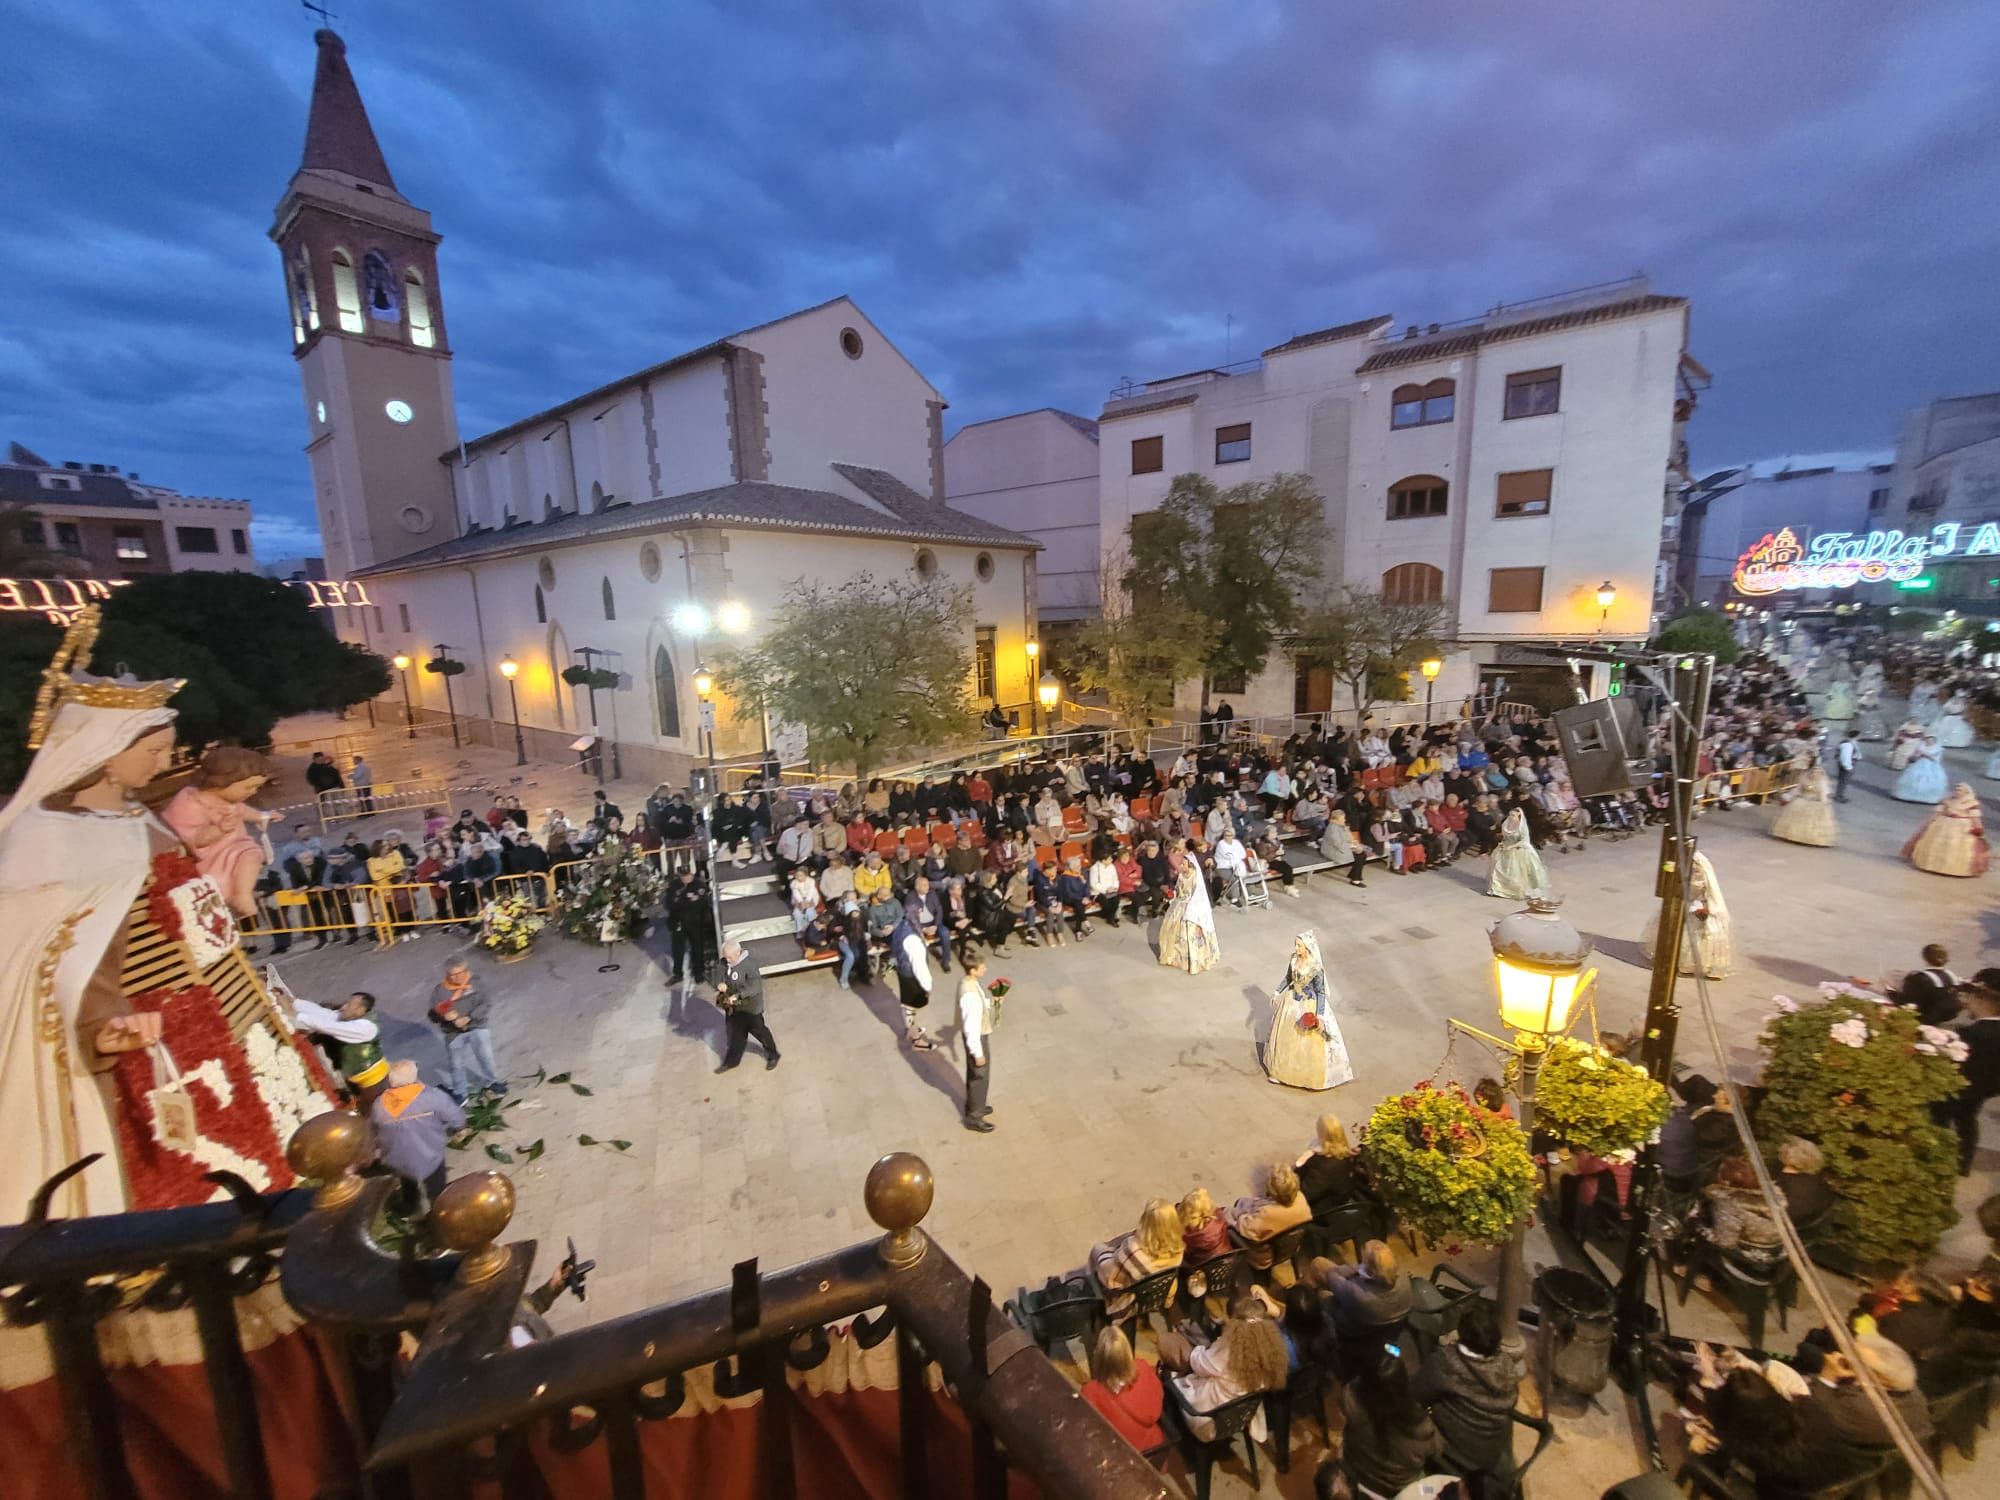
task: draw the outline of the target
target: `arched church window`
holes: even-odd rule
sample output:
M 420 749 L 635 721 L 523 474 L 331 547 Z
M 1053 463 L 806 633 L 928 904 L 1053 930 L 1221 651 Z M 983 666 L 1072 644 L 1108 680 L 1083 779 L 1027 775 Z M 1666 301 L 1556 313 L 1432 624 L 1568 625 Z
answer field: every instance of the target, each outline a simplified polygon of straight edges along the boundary
M 547 623 L 547 608 L 543 588 L 538 584 L 534 589 L 534 602 L 536 619 L 538 623 Z
M 294 283 L 299 301 L 304 313 L 304 325 L 307 332 L 316 331 L 320 325 L 317 303 L 316 288 L 313 281 L 308 252 L 302 247 L 294 271 Z
M 331 261 L 339 329 L 344 332 L 359 333 L 365 329 L 361 308 L 360 287 L 352 257 L 345 250 L 336 249 L 331 253 Z
M 665 646 L 658 646 L 656 650 L 653 664 L 659 733 L 662 738 L 677 739 L 681 734 L 678 696 L 679 684 L 670 653 Z
M 396 323 L 401 322 L 401 308 L 395 273 L 387 257 L 380 250 L 370 250 L 364 254 L 362 270 L 367 315 L 376 321 Z
M 616 620 L 612 587 L 607 575 L 602 581 L 601 590 L 604 618 L 608 621 Z
M 430 348 L 435 346 L 435 335 L 428 296 L 421 273 L 412 267 L 404 272 L 404 295 L 408 312 L 410 341 L 417 347 Z

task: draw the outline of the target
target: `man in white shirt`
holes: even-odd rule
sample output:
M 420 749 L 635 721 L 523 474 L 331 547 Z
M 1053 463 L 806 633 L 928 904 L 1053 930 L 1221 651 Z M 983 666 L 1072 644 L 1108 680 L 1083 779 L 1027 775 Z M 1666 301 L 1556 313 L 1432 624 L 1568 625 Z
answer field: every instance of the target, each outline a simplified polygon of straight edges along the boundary
M 789 824 L 778 837 L 775 861 L 775 872 L 780 880 L 786 879 L 793 868 L 809 864 L 813 853 L 813 831 L 802 819 Z
M 993 1023 L 993 1003 L 982 982 L 986 966 L 983 956 L 974 951 L 963 954 L 963 968 L 958 991 L 959 1024 L 966 1051 L 966 1086 L 962 1125 L 968 1130 L 978 1133 L 991 1133 L 995 1128 L 988 1117 L 993 1112 L 987 1102 L 990 1079 L 990 1039 Z
M 1836 787 L 1834 800 L 1844 804 L 1847 800 L 1847 785 L 1857 762 L 1858 746 L 1852 731 L 1843 736 L 1836 749 L 1835 757 L 1836 769 Z
M 1234 831 L 1230 829 L 1214 846 L 1213 853 L 1216 872 L 1224 883 L 1224 890 L 1231 893 L 1231 898 L 1241 908 L 1246 902 L 1243 880 L 1247 861 L 1247 850 Z

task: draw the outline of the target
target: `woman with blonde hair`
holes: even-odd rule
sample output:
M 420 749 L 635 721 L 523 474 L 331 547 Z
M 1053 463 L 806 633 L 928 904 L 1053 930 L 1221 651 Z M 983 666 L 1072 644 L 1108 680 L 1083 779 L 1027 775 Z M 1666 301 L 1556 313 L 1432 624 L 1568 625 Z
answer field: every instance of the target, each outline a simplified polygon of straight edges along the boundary
M 1183 1226 L 1184 1264 L 1199 1265 L 1228 1250 L 1231 1245 L 1227 1223 L 1216 1211 L 1209 1190 L 1198 1187 L 1185 1194 L 1178 1207 Z
M 1273 1254 L 1268 1242 L 1283 1232 L 1310 1220 L 1312 1210 L 1301 1190 L 1298 1175 L 1289 1164 L 1275 1163 L 1265 1171 L 1266 1196 L 1240 1198 L 1226 1214 L 1232 1233 L 1249 1248 L 1249 1263 L 1259 1271 L 1272 1266 Z
M 1299 1158 L 1294 1167 L 1302 1192 L 1312 1213 L 1352 1201 L 1362 1194 L 1359 1160 L 1351 1145 L 1343 1124 L 1335 1114 L 1325 1114 L 1319 1117 L 1315 1146 Z
M 1152 1198 L 1145 1204 L 1136 1229 L 1092 1248 L 1088 1260 L 1089 1270 L 1103 1291 L 1122 1295 L 1106 1297 L 1105 1316 L 1115 1321 L 1129 1314 L 1134 1300 L 1126 1289 L 1148 1276 L 1180 1266 L 1184 1253 L 1183 1226 L 1176 1206 L 1164 1198 Z
M 1113 1323 L 1099 1329 L 1090 1354 L 1090 1380 L 1082 1387 L 1081 1396 L 1106 1418 L 1123 1439 L 1142 1452 L 1159 1447 L 1167 1441 L 1160 1425 L 1165 1393 L 1153 1362 L 1137 1359 L 1124 1333 Z

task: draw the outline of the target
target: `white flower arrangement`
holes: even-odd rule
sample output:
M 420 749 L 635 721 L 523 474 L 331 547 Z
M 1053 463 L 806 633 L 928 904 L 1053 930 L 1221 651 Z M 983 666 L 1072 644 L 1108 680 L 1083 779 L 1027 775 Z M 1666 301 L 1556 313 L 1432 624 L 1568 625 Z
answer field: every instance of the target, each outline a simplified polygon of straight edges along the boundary
M 1829 1028 L 1829 1035 L 1832 1039 L 1850 1047 L 1858 1049 L 1865 1046 L 1871 1034 L 1865 1021 L 1858 1017 L 1852 1017 Z
M 1788 1015 L 1797 1013 L 1800 1008 L 1798 1001 L 1784 995 L 1774 996 L 1774 1013 Z
M 1964 1061 L 1969 1054 L 1969 1047 L 1958 1035 L 1946 1029 L 1928 1025 L 1920 1025 L 1919 1030 L 1921 1039 L 1915 1044 L 1917 1051 L 1930 1055 L 1940 1055 L 1955 1063 Z
M 276 1036 L 267 1025 L 253 1025 L 244 1036 L 245 1057 L 260 1096 L 270 1114 L 280 1143 L 288 1142 L 295 1130 L 331 1106 L 314 1085 L 296 1048 Z

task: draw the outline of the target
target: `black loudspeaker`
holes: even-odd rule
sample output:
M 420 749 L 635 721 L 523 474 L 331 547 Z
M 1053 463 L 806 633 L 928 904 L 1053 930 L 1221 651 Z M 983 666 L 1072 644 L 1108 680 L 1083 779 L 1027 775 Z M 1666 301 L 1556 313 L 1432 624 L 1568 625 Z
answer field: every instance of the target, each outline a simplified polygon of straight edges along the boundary
M 1551 717 L 1579 799 L 1630 790 L 1650 777 L 1651 767 L 1644 753 L 1644 730 L 1636 704 L 1627 696 L 1594 700 L 1555 712 Z

